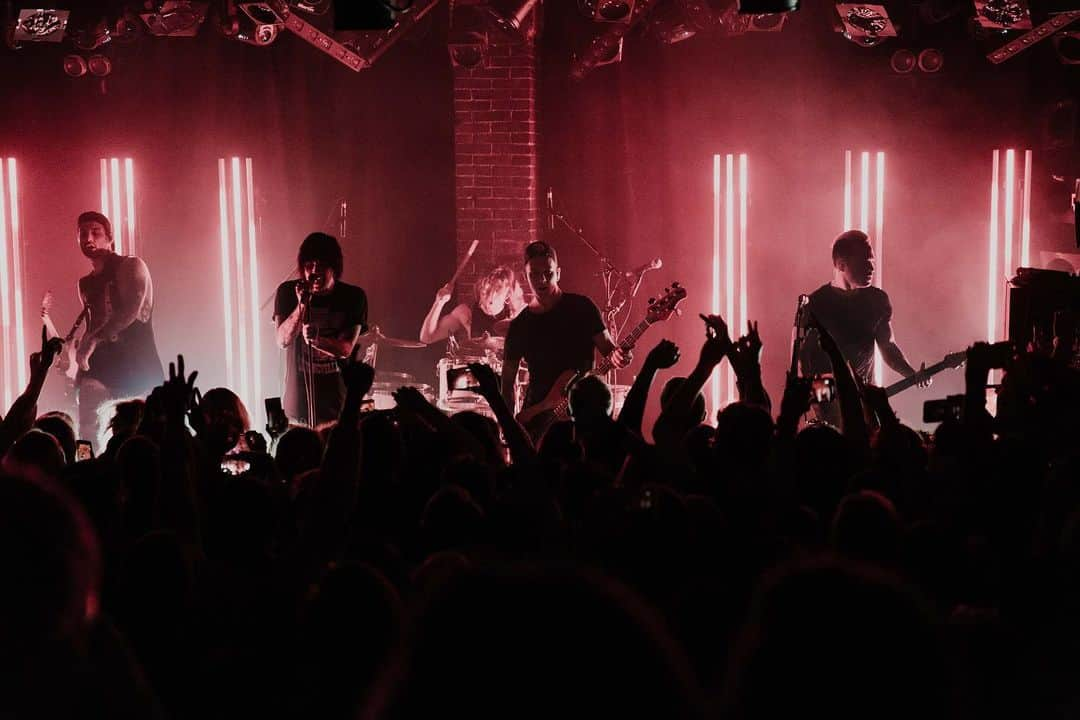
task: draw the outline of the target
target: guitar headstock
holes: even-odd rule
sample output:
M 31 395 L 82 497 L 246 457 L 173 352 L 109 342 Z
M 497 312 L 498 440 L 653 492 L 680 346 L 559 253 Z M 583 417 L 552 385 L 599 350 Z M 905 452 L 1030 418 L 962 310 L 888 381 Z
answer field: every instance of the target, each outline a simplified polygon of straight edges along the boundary
M 646 312 L 646 319 L 650 324 L 668 319 L 672 313 L 680 313 L 677 306 L 687 297 L 687 291 L 677 282 L 673 282 L 670 287 L 666 288 L 660 298 L 650 298 L 648 308 Z
M 961 366 L 965 363 L 967 358 L 966 351 L 960 351 L 952 353 L 946 355 L 943 362 L 948 368 L 956 368 Z

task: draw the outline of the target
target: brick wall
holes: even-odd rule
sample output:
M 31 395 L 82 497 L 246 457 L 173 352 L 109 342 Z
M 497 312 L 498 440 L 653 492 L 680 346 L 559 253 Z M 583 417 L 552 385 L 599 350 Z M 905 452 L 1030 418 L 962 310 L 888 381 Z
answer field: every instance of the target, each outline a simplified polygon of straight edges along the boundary
M 500 39 L 492 35 L 483 63 L 473 68 L 454 67 L 454 78 L 456 217 L 457 262 L 461 261 L 474 239 L 480 241 L 475 254 L 458 281 L 455 302 L 471 302 L 475 279 L 500 263 L 520 271 L 523 246 L 537 238 L 538 200 L 536 181 L 536 57 L 533 41 L 517 44 L 497 44 Z

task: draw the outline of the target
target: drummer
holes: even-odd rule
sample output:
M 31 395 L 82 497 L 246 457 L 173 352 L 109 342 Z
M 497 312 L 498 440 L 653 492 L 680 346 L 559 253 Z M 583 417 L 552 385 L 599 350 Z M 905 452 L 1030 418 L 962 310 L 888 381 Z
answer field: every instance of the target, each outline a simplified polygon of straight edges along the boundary
M 477 281 L 475 288 L 475 299 L 471 304 L 461 303 L 444 315 L 442 311 L 453 295 L 453 284 L 447 284 L 440 288 L 420 330 L 419 341 L 429 344 L 452 337 L 458 346 L 485 349 L 501 349 L 501 344 L 490 338 L 504 338 L 510 320 L 518 314 L 525 306 L 523 291 L 513 270 L 506 266 L 498 266 Z

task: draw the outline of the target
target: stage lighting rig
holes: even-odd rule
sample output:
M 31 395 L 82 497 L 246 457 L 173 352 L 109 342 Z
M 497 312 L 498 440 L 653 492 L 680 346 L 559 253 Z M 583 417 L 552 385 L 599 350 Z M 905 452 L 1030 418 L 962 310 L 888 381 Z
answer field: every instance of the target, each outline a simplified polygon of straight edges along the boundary
M 159 0 L 150 4 L 148 11 L 139 14 L 149 32 L 155 36 L 178 37 L 195 37 L 206 17 L 209 3 L 196 0 Z
M 1031 14 L 1026 0 L 975 0 L 976 20 L 981 27 L 992 31 L 1027 30 L 1032 28 Z
M 62 66 L 66 75 L 73 78 L 81 77 L 88 72 L 88 68 L 86 60 L 82 56 L 75 54 L 64 55 Z
M 70 16 L 70 11 L 62 9 L 21 9 L 14 27 L 13 38 L 15 43 L 24 42 L 62 42 L 64 38 Z
M 490 3 L 479 8 L 490 24 L 510 42 L 515 43 L 530 40 L 535 34 L 535 29 L 538 21 L 534 14 L 539 12 L 540 0 L 492 0 Z M 529 20 L 530 15 L 534 16 L 534 20 L 530 25 Z
M 235 37 L 242 42 L 257 46 L 266 46 L 272 44 L 278 37 L 285 24 L 285 19 L 267 2 L 242 2 L 237 4 L 238 13 L 237 17 L 238 25 Z
M 884 5 L 856 3 L 839 3 L 835 6 L 840 21 L 839 32 L 847 39 L 862 47 L 871 47 L 876 46 L 890 37 L 896 37 L 898 33 Z
M 486 37 L 483 33 L 475 32 L 458 32 L 448 41 L 447 46 L 453 67 L 473 68 L 483 65 L 488 53 L 488 45 Z
M 579 11 L 587 17 L 597 22 L 628 22 L 632 15 L 636 0 L 578 0 Z

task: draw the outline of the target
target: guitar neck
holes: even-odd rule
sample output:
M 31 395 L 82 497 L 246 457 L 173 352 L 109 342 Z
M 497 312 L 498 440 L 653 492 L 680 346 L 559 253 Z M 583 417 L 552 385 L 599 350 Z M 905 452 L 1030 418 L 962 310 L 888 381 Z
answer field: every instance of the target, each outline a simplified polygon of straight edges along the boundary
M 885 389 L 886 395 L 890 397 L 914 386 L 924 379 L 934 375 L 949 367 L 948 363 L 944 360 L 935 364 L 916 374 L 898 381 Z
M 631 350 L 650 325 L 648 320 L 644 319 L 620 342 L 618 347 L 625 352 Z M 611 371 L 614 367 L 613 363 L 609 356 L 603 359 L 599 365 L 593 370 L 593 374 L 602 376 Z

